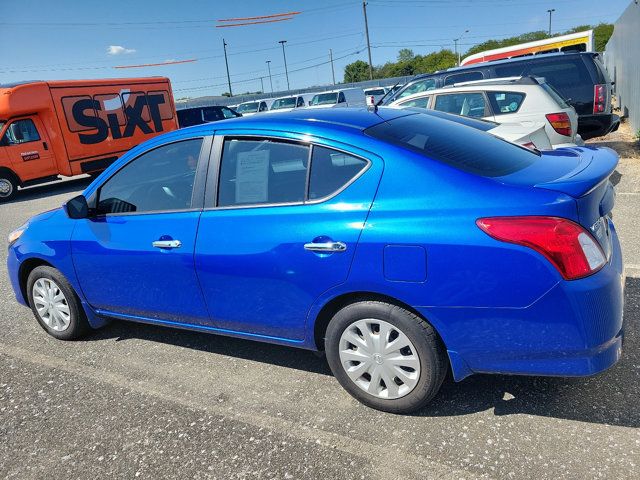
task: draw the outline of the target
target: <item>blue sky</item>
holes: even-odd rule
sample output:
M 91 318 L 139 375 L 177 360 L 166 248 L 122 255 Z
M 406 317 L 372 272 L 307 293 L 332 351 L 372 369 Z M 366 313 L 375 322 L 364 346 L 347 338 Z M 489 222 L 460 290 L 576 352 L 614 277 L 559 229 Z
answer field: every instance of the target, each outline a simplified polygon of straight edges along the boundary
M 265 91 L 270 91 L 266 60 L 270 60 L 274 90 L 286 89 L 282 51 L 279 40 L 287 40 L 286 51 L 291 88 L 298 88 L 331 83 L 331 67 L 328 63 L 329 49 L 333 49 L 337 81 L 342 79 L 344 66 L 357 59 L 367 60 L 361 0 L 298 1 L 268 0 L 204 1 L 133 0 L 75 1 L 20 0 L 18 8 L 3 8 L 0 22 L 0 84 L 29 79 L 67 79 L 162 75 L 171 78 L 176 98 L 219 94 L 227 90 L 222 44 L 223 36 L 228 44 L 229 65 L 234 93 L 261 89 L 259 77 L 263 77 Z M 552 31 L 561 31 L 580 24 L 616 21 L 630 0 L 567 0 L 369 0 L 368 11 L 373 63 L 377 65 L 395 59 L 399 48 L 408 47 L 421 54 L 453 46 L 452 39 L 469 30 L 460 42 L 462 50 L 491 38 L 500 38 L 548 28 L 547 9 L 554 8 Z M 267 24 L 233 28 L 215 28 L 217 19 L 275 14 L 289 11 L 302 11 L 293 20 Z M 194 63 L 121 70 L 113 66 L 153 63 L 196 58 Z

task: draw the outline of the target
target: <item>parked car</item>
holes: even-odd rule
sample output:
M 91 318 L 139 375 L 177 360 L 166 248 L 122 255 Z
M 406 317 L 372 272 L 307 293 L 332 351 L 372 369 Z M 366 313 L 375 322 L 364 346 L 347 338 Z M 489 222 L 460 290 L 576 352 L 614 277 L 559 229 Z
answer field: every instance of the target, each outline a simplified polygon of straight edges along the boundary
M 270 111 L 286 112 L 292 110 L 296 108 L 302 108 L 306 106 L 308 101 L 312 98 L 312 95 L 302 95 L 296 95 L 278 98 L 274 100 L 270 108 Z
M 432 109 L 455 114 L 486 119 L 500 123 L 534 123 L 544 125 L 549 139 L 554 148 L 575 145 L 576 141 L 578 118 L 574 108 L 567 104 L 561 96 L 543 78 L 523 77 L 485 80 L 470 82 L 466 82 L 407 96 L 393 102 L 390 106 L 399 107 L 416 107 Z
M 34 81 L 0 85 L 0 202 L 10 200 L 16 193 L 18 188 L 59 180 L 64 176 L 73 176 L 87 173 L 92 174 L 102 171 L 132 147 L 158 134 L 178 128 L 170 82 L 166 77 L 57 81 Z
M 609 178 L 619 159 L 613 150 L 589 146 L 538 153 L 500 140 L 447 114 L 381 108 L 374 112 L 363 109 L 298 110 L 280 115 L 260 115 L 182 129 L 144 143 L 128 152 L 79 195 L 58 209 L 37 215 L 9 235 L 8 271 L 17 301 L 30 306 L 41 327 L 53 337 L 68 341 L 115 319 L 188 329 L 324 351 L 335 377 L 351 395 L 374 408 L 399 413 L 416 411 L 435 395 L 450 369 L 456 381 L 474 373 L 574 376 L 592 375 L 611 367 L 620 357 L 622 341 L 623 269 L 619 242 L 610 215 L 615 196 Z
M 265 112 L 269 110 L 269 106 L 271 102 L 271 99 L 267 99 L 263 100 L 259 100 L 244 102 L 238 105 L 237 112 L 244 116 L 249 116 L 253 115 L 257 113 Z
M 311 108 L 326 108 L 366 106 L 365 102 L 364 91 L 360 88 L 348 88 L 346 89 L 339 89 L 315 94 L 312 99 L 309 106 Z
M 458 83 L 493 78 L 501 78 L 519 76 L 544 77 L 549 85 L 553 86 L 568 103 L 575 108 L 578 117 L 578 132 L 583 140 L 604 135 L 617 129 L 619 125 L 619 117 L 612 113 L 611 99 L 612 95 L 611 82 L 599 55 L 593 52 L 581 53 L 556 53 L 481 63 L 418 76 L 393 95 L 388 96 L 384 103 L 388 105 L 397 100 L 410 95 Z
M 225 119 L 238 117 L 242 115 L 229 107 L 223 106 L 210 106 L 206 107 L 196 107 L 177 110 L 178 121 L 180 128 L 182 128 Z
M 374 87 L 370 88 L 364 89 L 364 93 L 367 105 L 374 105 L 378 103 L 384 96 L 390 90 L 386 87 Z

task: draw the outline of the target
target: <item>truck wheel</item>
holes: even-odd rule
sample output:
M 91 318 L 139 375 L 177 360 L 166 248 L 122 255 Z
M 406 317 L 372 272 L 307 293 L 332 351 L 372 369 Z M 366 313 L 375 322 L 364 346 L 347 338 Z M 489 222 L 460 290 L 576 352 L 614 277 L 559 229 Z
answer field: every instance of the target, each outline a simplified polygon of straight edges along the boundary
M 9 200 L 14 196 L 17 189 L 17 184 L 13 176 L 5 172 L 0 172 L 0 202 Z

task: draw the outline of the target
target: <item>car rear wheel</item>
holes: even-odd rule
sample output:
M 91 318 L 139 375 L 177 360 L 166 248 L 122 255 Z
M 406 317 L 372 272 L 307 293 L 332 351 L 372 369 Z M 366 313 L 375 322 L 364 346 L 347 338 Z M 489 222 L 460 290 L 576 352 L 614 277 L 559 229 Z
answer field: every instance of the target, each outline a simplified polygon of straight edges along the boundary
M 328 325 L 325 340 L 325 347 L 328 362 L 334 375 L 343 387 L 354 397 L 370 407 L 393 413 L 410 413 L 426 405 L 437 393 L 446 375 L 446 355 L 443 347 L 432 327 L 421 318 L 401 307 L 377 301 L 364 301 L 349 305 L 338 312 Z
M 30 274 L 27 281 L 27 291 L 29 303 L 36 319 L 45 331 L 54 337 L 63 340 L 70 340 L 78 338 L 85 334 L 89 328 L 85 313 L 75 292 L 64 276 L 57 269 L 47 266 L 38 266 Z
M 0 202 L 10 200 L 14 196 L 17 189 L 17 185 L 13 177 L 3 172 L 0 172 Z

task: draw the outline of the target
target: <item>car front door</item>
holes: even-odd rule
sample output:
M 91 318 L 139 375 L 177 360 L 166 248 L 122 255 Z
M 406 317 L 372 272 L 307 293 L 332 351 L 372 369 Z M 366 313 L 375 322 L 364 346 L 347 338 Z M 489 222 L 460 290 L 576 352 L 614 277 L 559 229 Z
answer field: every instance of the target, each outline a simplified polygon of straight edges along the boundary
M 316 143 L 308 137 L 251 137 L 238 132 L 229 133 L 224 138 L 216 136 L 207 186 L 206 207 L 202 215 L 196 245 L 196 268 L 214 326 L 228 331 L 296 341 L 304 340 L 306 317 L 315 300 L 324 292 L 346 280 L 360 234 L 367 217 L 383 169 L 382 160 L 369 153 L 326 141 Z
M 78 220 L 72 236 L 72 249 L 73 261 L 82 291 L 89 304 L 101 314 L 112 317 L 175 323 L 202 323 L 208 316 L 195 271 L 193 258 L 196 234 L 204 196 L 204 180 L 211 143 L 211 137 L 185 139 L 152 148 L 127 163 L 100 186 L 89 198 L 89 203 L 95 205 L 95 214 L 87 219 Z

